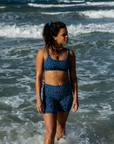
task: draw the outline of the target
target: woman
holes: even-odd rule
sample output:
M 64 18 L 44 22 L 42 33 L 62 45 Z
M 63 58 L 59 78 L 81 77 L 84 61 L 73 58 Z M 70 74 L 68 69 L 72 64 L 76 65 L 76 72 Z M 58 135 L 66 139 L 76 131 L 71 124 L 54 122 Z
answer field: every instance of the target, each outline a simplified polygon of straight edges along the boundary
M 77 85 L 77 81 L 75 63 L 75 56 L 72 50 L 66 49 L 68 48 L 63 47 L 63 44 L 66 44 L 68 41 L 68 34 L 67 29 L 65 24 L 61 22 L 54 22 L 54 23 L 50 21 L 44 26 L 43 35 L 44 40 L 46 45 L 45 48 L 40 49 L 37 55 L 36 60 L 36 88 L 37 100 L 37 104 L 36 104 L 38 112 L 43 115 L 46 127 L 46 133 L 44 141 L 44 144 L 54 144 L 55 133 L 56 135 L 58 140 L 63 137 L 63 136 L 65 132 L 65 124 L 70 111 L 72 104 L 73 106 L 73 112 L 77 111 L 78 109 L 78 104 Z M 42 84 L 43 74 L 44 72 L 45 81 L 43 91 L 43 100 L 41 100 L 41 90 Z M 72 94 L 72 93 L 72 89 L 74 94 L 74 100 Z

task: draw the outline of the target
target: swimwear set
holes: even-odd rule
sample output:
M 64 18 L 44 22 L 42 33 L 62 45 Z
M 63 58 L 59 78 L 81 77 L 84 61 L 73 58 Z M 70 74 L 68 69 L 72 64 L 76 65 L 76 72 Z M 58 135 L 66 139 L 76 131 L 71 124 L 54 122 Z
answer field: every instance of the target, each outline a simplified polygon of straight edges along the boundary
M 50 113 L 57 114 L 58 111 L 63 112 L 65 112 L 70 111 L 72 104 L 73 100 L 72 89 L 70 81 L 66 82 L 65 84 L 57 86 L 50 85 L 45 83 L 44 85 L 43 92 L 43 100 L 44 108 L 43 113 Z M 51 71 L 55 70 L 60 71 L 68 71 L 70 67 L 70 59 L 69 48 L 68 51 L 67 58 L 64 60 L 56 60 L 52 58 L 51 57 L 48 50 L 47 49 L 46 47 L 47 52 L 48 56 L 45 62 L 44 63 L 43 67 L 43 71 Z

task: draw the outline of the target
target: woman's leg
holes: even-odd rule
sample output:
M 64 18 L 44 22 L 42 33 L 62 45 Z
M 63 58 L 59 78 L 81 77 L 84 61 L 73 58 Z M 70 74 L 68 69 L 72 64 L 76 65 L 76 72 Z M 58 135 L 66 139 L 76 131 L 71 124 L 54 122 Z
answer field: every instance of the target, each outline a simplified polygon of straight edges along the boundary
M 65 127 L 66 121 L 68 117 L 69 113 L 69 111 L 67 112 L 62 112 L 58 111 L 57 116 L 57 128 L 56 132 L 57 140 L 58 140 L 64 136 L 65 132 Z
M 45 123 L 46 129 L 46 133 L 44 141 L 44 144 L 54 144 L 54 140 L 56 132 L 57 119 L 57 115 L 52 113 L 47 113 L 43 115 Z

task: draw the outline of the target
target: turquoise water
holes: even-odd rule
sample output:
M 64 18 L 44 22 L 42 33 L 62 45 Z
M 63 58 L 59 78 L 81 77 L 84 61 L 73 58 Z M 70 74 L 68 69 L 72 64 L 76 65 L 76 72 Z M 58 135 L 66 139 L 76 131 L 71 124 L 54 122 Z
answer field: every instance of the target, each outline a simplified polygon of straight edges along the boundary
M 44 24 L 51 20 L 54 21 L 61 21 L 66 23 L 69 35 L 69 42 L 66 46 L 74 51 L 76 58 L 76 68 L 78 80 L 79 110 L 75 113 L 71 111 L 66 124 L 66 139 L 62 139 L 58 142 L 56 139 L 54 144 L 113 144 L 114 140 L 114 74 L 114 63 L 113 65 L 114 57 L 114 1 L 95 1 L 83 3 L 72 1 L 64 0 L 59 3 L 58 1 L 32 2 L 30 1 L 22 3 L 8 2 L 6 3 L 0 2 L 0 144 L 43 144 L 43 140 L 45 135 L 45 125 L 43 120 L 43 116 L 38 113 L 36 109 L 35 75 L 35 60 L 38 50 L 44 46 L 44 42 L 42 36 L 42 31 Z

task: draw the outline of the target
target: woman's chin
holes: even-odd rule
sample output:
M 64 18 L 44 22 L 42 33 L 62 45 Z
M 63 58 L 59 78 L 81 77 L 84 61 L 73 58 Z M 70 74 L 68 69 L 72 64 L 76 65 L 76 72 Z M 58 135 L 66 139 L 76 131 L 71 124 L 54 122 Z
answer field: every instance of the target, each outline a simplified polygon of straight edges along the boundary
M 68 42 L 68 40 L 63 43 L 63 44 L 67 44 Z

